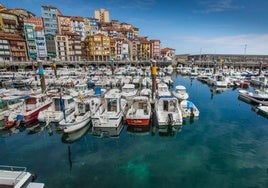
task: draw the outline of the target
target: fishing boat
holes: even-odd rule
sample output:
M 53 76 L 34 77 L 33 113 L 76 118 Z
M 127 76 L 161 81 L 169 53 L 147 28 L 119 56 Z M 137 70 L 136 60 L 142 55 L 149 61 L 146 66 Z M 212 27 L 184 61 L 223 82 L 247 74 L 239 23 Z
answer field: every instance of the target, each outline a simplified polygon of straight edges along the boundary
M 2 96 L 0 99 L 0 120 L 4 120 L 5 116 L 6 116 L 11 112 L 15 110 L 15 109 L 23 105 L 24 99 L 20 96 L 9 95 L 7 96 Z
M 182 110 L 182 114 L 184 118 L 191 117 L 199 117 L 199 111 L 195 104 L 192 102 L 188 100 L 184 100 L 180 102 L 181 110 Z
M 17 126 L 21 124 L 29 125 L 31 121 L 37 120 L 39 112 L 46 109 L 51 105 L 52 101 L 50 97 L 49 97 L 45 94 L 32 94 L 27 98 L 25 99 L 23 105 L 19 108 L 9 114 L 10 115 L 6 117 L 6 127 L 9 128 L 15 125 Z
M 52 103 L 50 107 L 42 111 L 38 114 L 38 121 L 40 122 L 53 123 L 57 123 L 61 121 L 64 117 L 63 111 L 62 110 L 64 104 L 65 112 L 65 116 L 67 116 L 71 114 L 75 109 L 75 104 L 74 99 L 73 97 L 69 95 L 65 95 L 61 96 L 61 94 L 53 97 L 52 98 Z
M 123 126 L 122 127 L 122 122 L 124 114 L 126 108 L 127 100 L 123 99 L 119 89 L 111 89 L 105 94 L 104 99 L 104 104 L 101 105 L 98 109 L 96 113 L 91 117 L 92 121 L 92 134 L 96 136 L 99 136 L 104 133 L 107 132 L 109 133 L 110 130 L 116 130 L 115 132 L 119 134 L 120 134 L 121 131 Z
M 136 126 L 143 125 L 149 125 L 151 116 L 151 105 L 148 97 L 144 96 L 137 96 L 133 98 L 133 102 L 128 110 L 126 114 L 126 121 L 128 125 L 138 125 Z
M 182 120 L 182 114 L 180 108 L 179 109 L 178 99 L 172 96 L 167 96 L 165 97 L 160 97 L 157 101 L 156 99 L 155 107 L 156 117 L 159 129 L 160 128 L 164 128 L 167 126 L 173 126 L 182 125 L 183 121 Z
M 189 95 L 187 92 L 186 87 L 182 85 L 178 85 L 176 86 L 174 91 L 172 91 L 172 93 L 179 101 L 186 100 L 188 99 Z
M 44 183 L 40 183 L 34 182 L 37 176 L 27 171 L 26 167 L 8 166 L 0 165 L 0 187 L 5 188 L 11 187 L 14 188 L 42 188 L 44 187 Z
M 59 124 L 59 125 L 61 128 L 65 133 L 69 133 L 77 131 L 89 124 L 91 120 L 91 116 L 94 115 L 101 104 L 101 98 L 97 97 L 91 97 L 89 98 L 77 99 L 75 102 L 75 111 L 67 117 L 60 121 Z

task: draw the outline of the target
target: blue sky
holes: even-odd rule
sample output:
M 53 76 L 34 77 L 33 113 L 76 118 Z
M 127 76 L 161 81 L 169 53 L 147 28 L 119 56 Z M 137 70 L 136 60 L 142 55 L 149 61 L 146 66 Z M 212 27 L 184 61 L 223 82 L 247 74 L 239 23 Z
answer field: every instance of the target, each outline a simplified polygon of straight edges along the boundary
M 122 0 L 1 0 L 2 4 L 9 8 L 24 8 L 36 14 L 37 16 L 41 16 L 41 5 L 52 5 L 58 8 L 64 15 L 73 16 L 85 16 L 94 17 L 94 10 L 104 8 L 110 11 L 110 19 L 115 19 L 121 22 L 126 22 L 140 29 L 140 36 L 148 36 L 149 39 L 160 39 L 162 48 L 167 47 L 176 49 L 176 54 L 183 54 L 187 53 L 191 54 L 208 53 L 235 54 L 259 54 L 268 55 L 268 0 L 128 0 L 130 1 Z

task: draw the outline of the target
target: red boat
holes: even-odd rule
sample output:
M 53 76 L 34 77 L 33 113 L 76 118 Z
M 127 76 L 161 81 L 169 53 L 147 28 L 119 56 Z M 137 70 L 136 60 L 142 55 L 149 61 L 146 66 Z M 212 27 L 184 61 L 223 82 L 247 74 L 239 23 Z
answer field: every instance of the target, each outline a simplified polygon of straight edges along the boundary
M 39 112 L 43 110 L 48 108 L 51 105 L 52 101 L 48 96 L 44 94 L 40 94 L 36 95 L 35 94 L 31 94 L 28 98 L 25 99 L 24 105 L 23 105 L 15 111 L 10 113 L 10 115 L 6 117 L 6 127 L 9 128 L 13 127 L 15 125 L 17 126 L 21 124 L 26 124 L 37 119 Z
M 149 125 L 151 116 L 151 105 L 149 101 L 149 98 L 145 96 L 137 96 L 133 98 L 133 102 L 126 114 L 126 121 L 128 125 Z

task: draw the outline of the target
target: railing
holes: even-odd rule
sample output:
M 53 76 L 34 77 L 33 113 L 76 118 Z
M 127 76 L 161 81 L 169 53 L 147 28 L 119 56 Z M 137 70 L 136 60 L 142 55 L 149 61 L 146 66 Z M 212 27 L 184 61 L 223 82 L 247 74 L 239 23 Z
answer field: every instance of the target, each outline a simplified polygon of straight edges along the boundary
M 1 165 L 0 166 L 0 170 L 6 171 L 6 172 L 10 171 L 13 172 L 17 172 L 17 175 L 15 176 L 6 177 L 0 176 L 0 181 L 1 179 L 4 180 L 11 180 L 14 185 L 18 182 L 19 182 L 21 177 L 23 177 L 23 174 L 25 174 L 27 169 L 26 168 L 26 167 L 11 166 Z M 15 175 L 15 173 L 13 174 Z

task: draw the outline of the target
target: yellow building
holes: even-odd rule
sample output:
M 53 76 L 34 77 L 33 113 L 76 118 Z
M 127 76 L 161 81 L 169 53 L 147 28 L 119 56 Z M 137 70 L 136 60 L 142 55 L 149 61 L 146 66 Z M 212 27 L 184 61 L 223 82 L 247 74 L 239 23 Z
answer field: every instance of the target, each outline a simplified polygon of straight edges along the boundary
M 87 36 L 84 42 L 84 49 L 82 50 L 86 51 L 87 57 L 86 59 L 88 60 L 95 61 L 106 61 L 110 60 L 110 37 L 102 34 L 94 34 L 96 35 Z
M 150 41 L 146 38 L 148 37 L 139 37 L 140 41 L 140 58 L 138 59 L 143 60 L 149 60 L 151 58 Z

